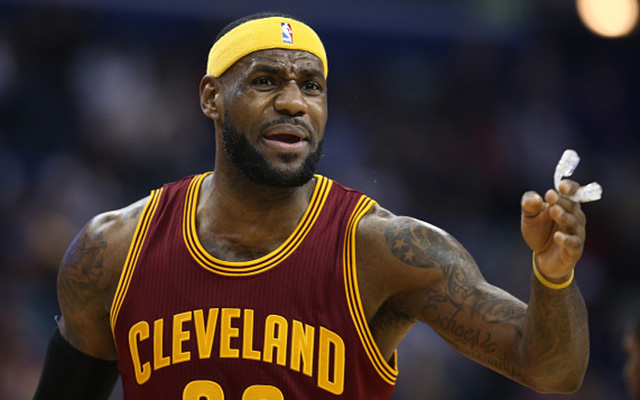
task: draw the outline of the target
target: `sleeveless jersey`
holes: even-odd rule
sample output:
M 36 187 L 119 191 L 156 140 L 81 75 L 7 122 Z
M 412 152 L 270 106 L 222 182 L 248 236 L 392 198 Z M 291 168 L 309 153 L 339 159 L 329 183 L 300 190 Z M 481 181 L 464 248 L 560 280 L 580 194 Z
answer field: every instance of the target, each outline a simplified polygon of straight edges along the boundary
M 364 314 L 358 289 L 355 260 L 355 233 L 358 222 L 374 203 L 370 198 L 319 175 L 315 175 L 316 187 L 305 213 L 292 234 L 277 249 L 262 257 L 248 262 L 229 262 L 218 259 L 207 253 L 197 237 L 195 217 L 199 189 L 207 173 L 172 183 L 152 192 L 140 218 L 111 308 L 111 324 L 119 357 L 118 363 L 126 399 L 255 400 L 390 399 L 397 375 L 394 355 L 391 365 L 383 358 L 374 341 Z

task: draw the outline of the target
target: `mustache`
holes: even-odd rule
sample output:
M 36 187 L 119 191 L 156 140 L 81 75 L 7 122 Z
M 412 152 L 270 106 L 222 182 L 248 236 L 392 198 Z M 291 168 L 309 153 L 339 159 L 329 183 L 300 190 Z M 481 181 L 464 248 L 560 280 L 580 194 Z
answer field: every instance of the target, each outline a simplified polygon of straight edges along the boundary
M 316 132 L 314 128 L 303 120 L 299 118 L 295 117 L 290 117 L 282 116 L 275 119 L 264 124 L 260 129 L 265 130 L 271 127 L 276 125 L 287 124 L 295 125 L 303 127 L 305 130 L 311 134 L 315 134 Z

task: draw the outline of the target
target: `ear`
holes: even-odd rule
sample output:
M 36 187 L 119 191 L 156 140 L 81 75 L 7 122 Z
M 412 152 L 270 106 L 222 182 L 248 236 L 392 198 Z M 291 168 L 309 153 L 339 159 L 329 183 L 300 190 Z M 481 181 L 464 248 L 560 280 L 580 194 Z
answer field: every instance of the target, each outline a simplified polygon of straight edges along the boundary
M 202 79 L 200 85 L 200 102 L 203 113 L 208 117 L 214 120 L 218 120 L 222 112 L 220 100 L 221 102 L 220 89 L 217 79 L 211 75 L 205 75 Z

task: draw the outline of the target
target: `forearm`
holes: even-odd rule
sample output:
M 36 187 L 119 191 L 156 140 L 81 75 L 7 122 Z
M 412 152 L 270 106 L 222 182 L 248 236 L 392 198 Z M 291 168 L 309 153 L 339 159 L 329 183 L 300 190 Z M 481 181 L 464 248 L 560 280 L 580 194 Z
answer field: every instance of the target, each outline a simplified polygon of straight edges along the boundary
M 545 286 L 534 275 L 532 279 L 531 296 L 524 322 L 524 327 L 521 346 L 523 365 L 527 365 L 527 385 L 540 392 L 574 392 L 580 387 L 589 360 L 589 339 L 587 310 L 577 285 L 575 281 L 565 288 L 559 289 L 551 289 Z
M 475 284 L 473 290 L 465 291 L 471 295 L 463 299 L 458 296 L 449 296 L 433 291 L 429 294 L 424 318 L 445 340 L 471 359 L 539 392 L 567 393 L 577 390 L 581 385 L 589 355 L 589 344 L 586 308 L 575 282 L 565 289 L 556 290 L 545 287 L 534 276 L 532 284 L 531 299 L 528 305 L 498 288 L 484 282 Z

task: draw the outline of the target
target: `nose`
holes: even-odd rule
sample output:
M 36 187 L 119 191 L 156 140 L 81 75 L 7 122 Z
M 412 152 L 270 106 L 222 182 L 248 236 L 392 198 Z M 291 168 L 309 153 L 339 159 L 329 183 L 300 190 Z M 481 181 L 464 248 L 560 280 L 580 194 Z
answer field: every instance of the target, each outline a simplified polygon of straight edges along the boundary
M 278 112 L 294 116 L 301 116 L 306 114 L 306 103 L 303 94 L 295 81 L 288 81 L 283 87 L 281 91 L 275 99 L 274 103 L 274 107 Z

